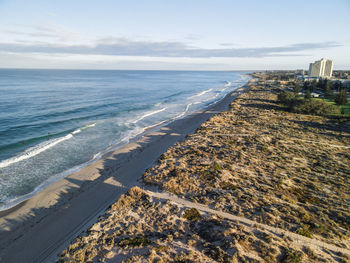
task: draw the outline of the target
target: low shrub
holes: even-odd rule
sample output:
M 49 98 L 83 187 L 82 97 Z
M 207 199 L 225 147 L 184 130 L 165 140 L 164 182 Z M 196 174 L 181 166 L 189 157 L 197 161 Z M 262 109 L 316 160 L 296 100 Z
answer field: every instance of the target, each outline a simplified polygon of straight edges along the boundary
M 214 169 L 218 171 L 221 171 L 223 169 L 220 164 L 219 165 L 216 161 L 214 164 Z
M 303 254 L 302 252 L 291 249 L 287 251 L 284 257 L 281 261 L 281 262 L 286 263 L 301 263 L 303 258 Z
M 296 233 L 300 235 L 302 235 L 306 237 L 311 238 L 312 236 L 312 234 L 311 234 L 309 225 L 302 224 L 297 230 Z
M 119 246 L 121 247 L 130 246 L 132 247 L 143 246 L 149 245 L 151 243 L 150 240 L 143 236 L 138 236 L 140 237 L 132 237 L 126 238 L 119 242 Z
M 183 217 L 188 220 L 192 221 L 196 221 L 200 220 L 201 216 L 200 212 L 195 208 L 193 208 L 185 210 Z
M 237 185 L 230 182 L 222 181 L 224 182 L 220 182 L 220 187 L 224 190 L 234 190 L 238 189 L 238 186 Z
M 169 246 L 160 245 L 156 247 L 155 246 L 155 251 L 160 252 L 160 253 L 163 252 L 167 252 L 171 249 L 170 248 Z

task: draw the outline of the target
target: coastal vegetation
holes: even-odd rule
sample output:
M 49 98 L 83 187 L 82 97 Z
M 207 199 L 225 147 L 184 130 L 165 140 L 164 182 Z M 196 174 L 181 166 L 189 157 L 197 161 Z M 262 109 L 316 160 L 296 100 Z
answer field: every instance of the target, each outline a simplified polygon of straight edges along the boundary
M 311 100 L 318 100 L 324 102 L 322 108 L 328 108 L 328 114 L 323 111 L 323 115 L 330 115 L 334 117 L 350 117 L 350 103 L 348 103 L 348 94 L 347 90 L 342 83 L 337 80 L 332 81 L 327 79 L 320 79 L 317 83 L 315 79 L 313 82 L 305 81 L 303 83 L 303 88 L 300 90 L 298 81 L 293 81 L 292 85 L 295 85 L 294 92 L 297 98 L 301 91 L 305 93 L 305 98 L 311 99 L 312 96 L 312 92 L 316 92 L 317 97 Z M 332 111 L 326 104 L 334 106 Z
M 175 203 L 163 200 L 149 195 L 138 187 L 133 187 L 121 199 L 128 202 L 117 202 L 121 210 L 116 210 L 112 207 L 83 235 L 75 240 L 61 255 L 59 262 L 225 262 L 323 262 L 330 256 L 323 251 L 318 251 L 312 246 L 306 244 L 296 245 L 288 236 L 278 236 L 262 228 L 248 226 L 237 221 L 231 220 L 212 214 L 204 214 L 194 220 L 182 216 L 188 213 L 198 215 L 199 211 L 180 206 Z M 337 258 L 346 260 L 348 255 L 338 254 Z M 134 193 L 142 193 L 143 198 L 139 198 L 140 195 Z M 119 205 L 125 206 L 123 210 Z
M 312 99 L 310 91 L 306 91 L 305 97 L 297 96 L 294 92 L 282 91 L 278 96 L 278 101 L 284 105 L 291 112 L 307 114 L 324 116 L 332 114 L 340 114 L 339 108 L 335 106 L 330 104 L 325 101 L 321 100 Z
M 266 75 L 255 75 L 261 79 L 251 84 L 248 92 L 243 93 L 231 104 L 230 109 L 217 114 L 201 125 L 194 134 L 188 135 L 185 141 L 177 143 L 163 154 L 155 165 L 146 171 L 143 176 L 144 187 L 152 190 L 156 186 L 170 196 L 160 198 L 137 187 L 132 188 L 124 195 L 83 235 L 75 240 L 61 255 L 60 262 L 112 261 L 129 262 L 348 262 L 350 254 L 337 251 L 334 247 L 350 251 L 350 212 L 349 201 L 350 177 L 350 130 L 348 121 L 335 122 L 329 117 L 331 110 L 323 114 L 324 108 L 335 110 L 334 106 L 318 98 L 305 98 L 288 89 L 296 83 L 283 87 L 276 85 L 266 85 Z M 300 242 L 299 237 L 309 239 L 310 243 L 304 241 Z M 227 215 L 235 216 L 236 220 L 230 219 Z M 201 207 L 207 208 L 206 212 L 201 211 Z M 318 241 L 325 245 L 320 248 Z
M 200 220 L 201 216 L 200 212 L 195 208 L 193 208 L 185 210 L 184 215 L 183 217 L 187 219 L 188 220 L 192 221 L 196 221 Z

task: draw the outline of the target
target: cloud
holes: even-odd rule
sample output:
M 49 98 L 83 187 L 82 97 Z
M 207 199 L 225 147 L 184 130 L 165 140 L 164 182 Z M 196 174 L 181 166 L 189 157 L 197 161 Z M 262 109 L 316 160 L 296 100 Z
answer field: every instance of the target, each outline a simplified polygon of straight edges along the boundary
M 193 40 L 198 40 L 202 38 L 202 36 L 197 34 L 190 34 L 186 36 L 185 39 L 188 40 L 192 41 Z
M 36 40 L 41 39 L 53 39 L 56 41 L 65 43 L 65 42 L 79 39 L 77 34 L 62 26 L 51 22 L 45 22 L 47 23 L 42 23 L 38 25 L 25 25 L 19 24 L 16 26 L 21 28 L 19 31 L 17 28 L 4 30 L 5 33 L 11 35 L 22 36 L 28 39 Z
M 301 43 L 289 45 L 272 47 L 240 48 L 205 49 L 192 46 L 179 42 L 161 42 L 139 41 L 135 41 L 125 38 L 107 38 L 96 41 L 94 45 L 68 45 L 44 43 L 0 43 L 0 51 L 5 52 L 23 53 L 70 54 L 101 55 L 126 56 L 166 57 L 178 57 L 201 58 L 219 57 L 223 58 L 236 57 L 255 57 L 253 58 L 284 56 L 300 56 L 300 52 L 306 52 L 321 49 L 327 49 L 342 46 L 341 44 L 334 42 L 306 43 Z
M 231 47 L 236 45 L 237 44 L 229 43 L 220 43 L 220 46 L 228 47 L 229 45 Z
M 45 37 L 54 38 L 58 38 L 57 34 L 52 33 L 48 32 L 25 32 L 13 30 L 7 30 L 4 32 L 11 34 L 24 36 L 35 37 Z

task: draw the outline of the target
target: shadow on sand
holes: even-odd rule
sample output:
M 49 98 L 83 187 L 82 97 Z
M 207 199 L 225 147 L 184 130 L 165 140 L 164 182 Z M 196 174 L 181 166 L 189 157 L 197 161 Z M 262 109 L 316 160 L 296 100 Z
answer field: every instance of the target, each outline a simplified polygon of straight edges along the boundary
M 146 169 L 150 168 L 160 155 L 176 142 L 184 140 L 187 135 L 192 133 L 205 121 L 215 114 L 228 109 L 230 102 L 241 93 L 237 91 L 227 95 L 224 99 L 203 111 L 175 121 L 162 128 L 149 131 L 146 135 L 140 136 L 130 143 L 110 154 L 105 156 L 99 161 L 53 184 L 29 200 L 9 210 L 0 213 L 0 262 L 51 262 L 55 260 L 59 252 L 66 248 L 69 242 L 91 226 L 104 211 L 132 186 L 138 185 L 138 181 Z
M 33 200 L 29 200 L 9 210 L 0 213 L 0 262 L 23 262 L 23 258 L 28 262 L 54 261 L 58 252 L 66 248 L 70 241 L 91 226 L 104 211 L 131 187 L 139 184 L 138 180 L 147 168 L 151 166 L 167 148 L 179 141 L 184 140 L 186 135 L 194 132 L 200 124 L 218 111 L 212 110 L 201 113 L 200 117 L 186 118 L 178 120 L 176 124 L 172 123 L 156 132 L 149 133 L 138 140 L 123 147 L 101 160 L 98 169 L 95 164 L 84 168 L 80 171 L 64 179 L 64 187 L 57 189 L 51 186 L 32 199 L 39 200 L 37 204 L 33 204 Z M 91 174 L 92 169 L 98 176 L 93 180 L 84 180 L 84 173 Z M 49 193 L 49 197 L 45 196 L 45 191 Z M 49 192 L 51 187 L 55 193 Z

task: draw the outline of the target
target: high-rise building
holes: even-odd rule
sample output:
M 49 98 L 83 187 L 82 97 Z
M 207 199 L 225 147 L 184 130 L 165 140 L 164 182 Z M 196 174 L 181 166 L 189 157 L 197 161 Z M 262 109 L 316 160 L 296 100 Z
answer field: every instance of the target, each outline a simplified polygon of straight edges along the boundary
M 324 76 L 329 77 L 333 76 L 332 75 L 333 69 L 333 61 L 329 60 L 327 60 L 325 66 L 324 72 Z
M 315 63 L 310 63 L 309 70 L 309 77 L 330 77 L 332 76 L 333 68 L 333 61 L 331 60 L 326 59 L 322 58 L 323 59 L 313 62 Z

